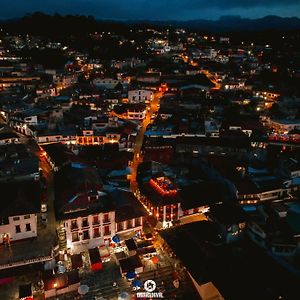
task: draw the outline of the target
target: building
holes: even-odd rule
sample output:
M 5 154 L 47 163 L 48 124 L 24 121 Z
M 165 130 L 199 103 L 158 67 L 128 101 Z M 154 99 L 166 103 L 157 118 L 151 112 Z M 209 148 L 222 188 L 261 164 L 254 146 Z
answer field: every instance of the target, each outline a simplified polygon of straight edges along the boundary
M 37 180 L 39 179 L 39 161 L 37 157 L 30 154 L 27 149 L 25 145 L 20 143 L 8 143 L 0 146 L 0 181 L 16 181 L 32 179 Z
M 130 90 L 128 93 L 128 102 L 131 103 L 148 103 L 153 99 L 153 95 L 154 95 L 153 91 L 145 90 Z
M 61 224 L 61 230 L 65 237 L 65 247 L 73 253 L 78 253 L 84 250 L 110 244 L 113 236 L 117 234 L 124 237 L 138 235 L 142 234 L 143 218 L 145 213 L 136 199 L 130 192 L 122 191 L 104 192 L 102 188 L 102 183 L 95 169 L 79 163 L 73 163 L 63 168 L 57 173 L 55 178 L 56 194 L 57 218 Z
M 286 119 L 282 120 L 274 120 L 270 119 L 268 123 L 269 127 L 271 127 L 275 132 L 280 133 L 287 133 L 293 130 L 299 130 L 300 128 L 300 120 L 295 120 L 297 119 L 291 120 Z
M 25 181 L 27 182 L 9 183 L 1 183 L 0 189 L 3 196 L 0 203 L 0 244 L 9 244 L 16 241 L 37 237 L 37 214 L 40 210 L 40 187 L 38 182 L 34 181 Z
M 140 198 L 143 203 L 147 209 L 150 215 L 153 215 L 162 228 L 166 228 L 167 227 L 171 227 L 175 221 L 179 220 L 179 214 L 181 198 L 180 198 L 177 187 L 174 185 L 170 179 L 164 176 L 154 176 L 147 182 L 146 182 L 140 186 L 141 195 Z
M 127 103 L 129 104 L 125 104 L 117 106 L 114 108 L 113 115 L 115 115 L 122 119 L 131 120 L 142 121 L 146 116 L 146 107 L 145 105 L 140 103 L 136 104 L 132 103 Z
M 239 239 L 243 233 L 245 229 L 246 225 L 246 214 L 240 206 L 231 204 L 217 204 L 210 207 L 210 210 L 208 214 L 208 219 L 213 222 L 217 224 L 220 231 L 224 239 L 228 243 L 233 242 Z
M 109 89 L 107 90 L 114 89 L 119 83 L 123 83 L 121 81 L 116 79 L 110 78 L 97 78 L 93 80 L 93 84 L 97 87 L 103 89 Z

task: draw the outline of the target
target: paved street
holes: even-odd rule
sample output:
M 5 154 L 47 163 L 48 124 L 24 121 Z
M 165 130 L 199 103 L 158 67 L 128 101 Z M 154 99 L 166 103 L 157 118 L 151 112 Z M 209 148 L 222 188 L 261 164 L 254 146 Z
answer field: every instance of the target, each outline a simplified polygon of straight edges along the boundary
M 143 121 L 141 125 L 141 127 L 136 137 L 134 151 L 134 157 L 133 162 L 131 166 L 132 171 L 131 182 L 131 187 L 132 191 L 135 191 L 137 187 L 136 182 L 136 174 L 138 165 L 142 162 L 141 151 L 142 146 L 144 138 L 144 134 L 148 125 L 150 124 L 152 114 L 157 113 L 159 109 L 159 100 L 162 95 L 163 94 L 158 92 L 154 94 L 154 97 L 150 104 L 150 110 L 147 110 L 146 117 Z

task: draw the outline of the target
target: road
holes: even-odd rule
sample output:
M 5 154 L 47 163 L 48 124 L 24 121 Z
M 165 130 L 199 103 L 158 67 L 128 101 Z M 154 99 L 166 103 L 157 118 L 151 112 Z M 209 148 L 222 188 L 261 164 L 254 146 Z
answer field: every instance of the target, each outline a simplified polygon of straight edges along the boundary
M 147 108 L 147 111 L 146 116 L 142 123 L 141 122 L 141 127 L 136 137 L 134 149 L 134 157 L 131 166 L 132 171 L 130 187 L 133 192 L 136 191 L 137 187 L 136 179 L 137 169 L 138 165 L 142 162 L 143 159 L 141 155 L 141 151 L 143 143 L 144 138 L 144 134 L 148 125 L 151 123 L 151 118 L 152 114 L 157 113 L 159 109 L 159 101 L 162 95 L 162 93 L 157 91 L 154 95 L 153 99 L 150 103 L 149 106 L 150 109 Z
M 211 89 L 216 90 L 220 90 L 222 85 L 218 82 L 216 80 L 213 74 L 212 74 L 207 70 L 201 70 L 201 73 L 205 75 L 206 75 L 207 78 L 214 84 L 215 84 L 215 87 Z

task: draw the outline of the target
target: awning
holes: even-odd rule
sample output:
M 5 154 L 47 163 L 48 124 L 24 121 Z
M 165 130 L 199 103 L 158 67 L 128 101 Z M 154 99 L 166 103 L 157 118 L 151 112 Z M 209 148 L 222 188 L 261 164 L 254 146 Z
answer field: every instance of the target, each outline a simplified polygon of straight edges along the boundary
M 136 273 L 134 271 L 130 271 L 126 273 L 126 278 L 130 280 L 135 278 L 136 277 Z
M 131 230 L 126 232 L 120 233 L 118 233 L 118 236 L 121 241 L 129 239 L 135 237 L 135 231 L 133 230 Z
M 132 286 L 135 287 L 140 287 L 140 289 L 143 285 L 142 281 L 136 279 L 132 282 Z
M 136 250 L 137 248 L 137 246 L 134 240 L 131 238 L 132 239 L 125 240 L 125 243 L 129 251 Z
M 81 268 L 83 265 L 82 255 L 80 254 L 75 254 L 71 256 L 72 268 L 74 269 Z
M 112 241 L 116 243 L 120 243 L 120 239 L 118 235 L 116 235 L 112 237 Z

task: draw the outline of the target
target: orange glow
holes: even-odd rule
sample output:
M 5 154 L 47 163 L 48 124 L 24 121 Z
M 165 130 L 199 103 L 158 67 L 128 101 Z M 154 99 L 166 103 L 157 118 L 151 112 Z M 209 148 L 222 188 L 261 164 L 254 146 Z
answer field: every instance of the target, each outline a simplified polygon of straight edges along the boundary
M 177 194 L 177 190 L 169 179 L 165 177 L 159 177 L 155 179 L 157 180 L 151 179 L 150 182 L 151 186 L 158 192 L 164 196 L 174 196 Z

